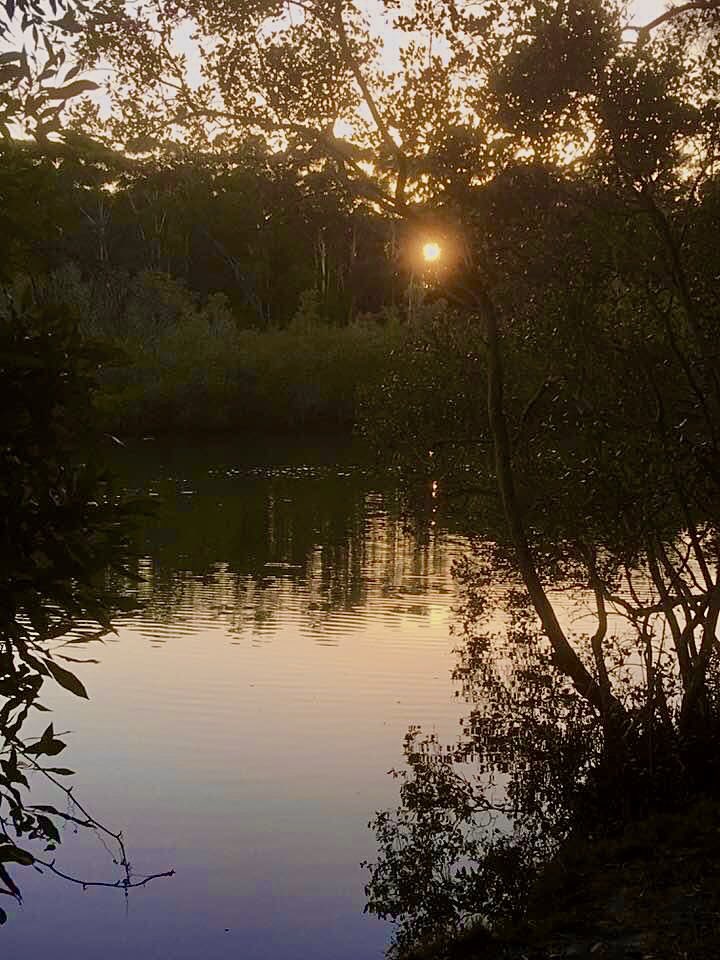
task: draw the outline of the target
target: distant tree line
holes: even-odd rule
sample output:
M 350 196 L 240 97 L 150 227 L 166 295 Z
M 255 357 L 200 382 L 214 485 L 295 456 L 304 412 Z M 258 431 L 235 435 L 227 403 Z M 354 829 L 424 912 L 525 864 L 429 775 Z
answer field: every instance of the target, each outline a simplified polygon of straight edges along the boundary
M 149 270 L 178 279 L 200 299 L 222 292 L 240 326 L 261 329 L 286 327 L 300 310 L 313 311 L 331 325 L 345 325 L 361 314 L 376 312 L 401 300 L 405 278 L 393 250 L 393 228 L 386 220 L 355 200 L 322 168 L 300 174 L 287 160 L 252 139 L 232 154 L 195 154 L 177 147 L 150 158 L 137 159 L 106 149 L 86 138 L 69 136 L 65 144 L 4 141 L 0 146 L 0 249 L 4 280 L 19 272 L 40 276 L 73 263 L 85 279 L 130 276 Z

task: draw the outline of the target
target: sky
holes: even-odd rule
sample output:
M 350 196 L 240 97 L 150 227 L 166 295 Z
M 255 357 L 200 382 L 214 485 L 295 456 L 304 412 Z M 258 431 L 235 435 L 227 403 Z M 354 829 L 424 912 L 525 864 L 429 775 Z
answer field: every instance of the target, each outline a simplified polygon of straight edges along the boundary
M 639 22 L 646 22 L 651 20 L 662 12 L 670 5 L 662 0 L 635 0 L 629 6 Z

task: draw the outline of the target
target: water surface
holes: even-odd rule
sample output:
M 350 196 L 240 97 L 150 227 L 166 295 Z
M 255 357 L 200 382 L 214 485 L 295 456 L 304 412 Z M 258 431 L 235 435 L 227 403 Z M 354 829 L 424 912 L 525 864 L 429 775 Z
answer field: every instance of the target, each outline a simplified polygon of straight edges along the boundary
M 75 960 L 117 957 L 268 960 L 369 960 L 382 957 L 390 926 L 363 915 L 363 859 L 374 859 L 374 840 L 366 825 L 375 810 L 397 803 L 397 782 L 386 773 L 402 763 L 402 737 L 412 723 L 452 740 L 462 708 L 451 682 L 453 640 L 448 631 L 455 594 L 450 565 L 467 544 L 438 529 L 420 537 L 404 527 L 395 480 L 364 465 L 356 450 L 288 443 L 176 445 L 147 441 L 120 451 L 118 465 L 127 488 L 152 494 L 158 510 L 139 530 L 142 609 L 118 623 L 117 637 L 87 652 L 101 663 L 76 666 L 92 697 L 87 703 L 49 686 L 43 701 L 53 708 L 56 730 L 72 730 L 62 763 L 75 769 L 76 793 L 106 825 L 124 830 L 134 870 L 142 874 L 176 868 L 177 875 L 132 892 L 127 904 L 121 892 L 82 888 L 23 870 L 24 907 L 14 911 L 2 934 L 6 946 L 34 958 L 61 949 Z M 94 837 L 67 831 L 57 859 L 65 871 L 89 879 L 114 877 L 108 855 Z

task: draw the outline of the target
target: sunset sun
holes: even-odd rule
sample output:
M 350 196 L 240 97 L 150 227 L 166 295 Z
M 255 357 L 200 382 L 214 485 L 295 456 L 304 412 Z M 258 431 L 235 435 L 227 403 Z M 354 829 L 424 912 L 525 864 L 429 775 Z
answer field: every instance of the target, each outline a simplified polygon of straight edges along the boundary
M 440 258 L 442 250 L 439 244 L 435 242 L 428 242 L 424 244 L 422 249 L 424 260 L 429 263 L 435 262 Z

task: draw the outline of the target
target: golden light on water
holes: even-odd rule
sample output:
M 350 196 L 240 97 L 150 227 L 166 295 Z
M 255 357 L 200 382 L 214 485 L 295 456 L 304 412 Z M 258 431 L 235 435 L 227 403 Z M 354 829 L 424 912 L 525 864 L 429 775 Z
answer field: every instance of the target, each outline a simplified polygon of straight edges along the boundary
M 440 258 L 442 251 L 440 245 L 435 242 L 428 242 L 424 244 L 422 249 L 424 260 L 429 263 L 435 262 Z

